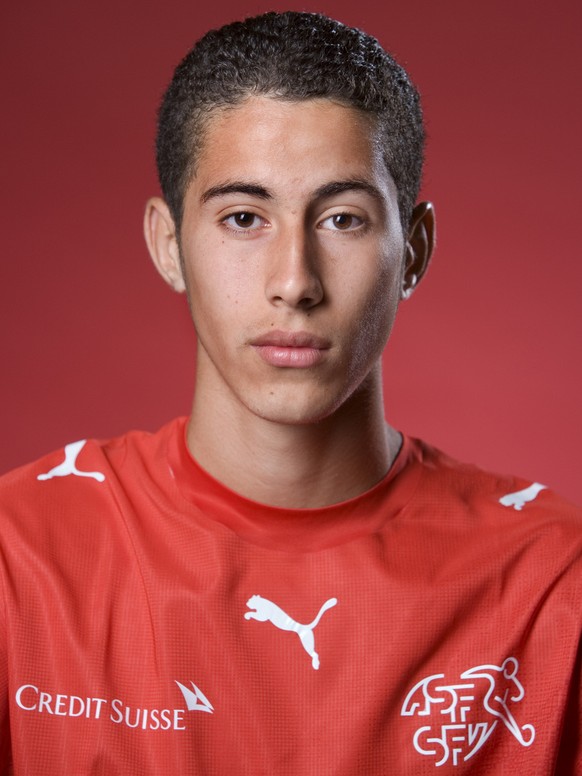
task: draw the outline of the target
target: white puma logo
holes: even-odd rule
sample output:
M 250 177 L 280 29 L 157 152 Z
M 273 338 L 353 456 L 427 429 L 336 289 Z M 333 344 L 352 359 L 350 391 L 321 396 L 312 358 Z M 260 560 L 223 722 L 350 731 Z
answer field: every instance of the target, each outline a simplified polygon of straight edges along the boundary
M 93 478 L 99 482 L 104 482 L 105 476 L 100 472 L 92 472 L 80 471 L 76 466 L 76 460 L 79 453 L 85 444 L 87 440 L 82 440 L 66 445 L 64 449 L 65 455 L 65 460 L 48 472 L 38 475 L 37 479 L 41 481 L 48 480 L 54 477 L 62 477 L 70 475 Z
M 524 489 L 513 493 L 508 494 L 499 499 L 499 501 L 503 506 L 511 507 L 520 512 L 526 503 L 533 501 L 542 490 L 546 489 L 546 486 L 536 482 Z
M 285 631 L 292 631 L 297 633 L 305 650 L 312 659 L 312 667 L 317 670 L 320 664 L 319 657 L 314 647 L 314 638 L 313 631 L 319 622 L 324 612 L 338 603 L 336 598 L 329 599 L 323 604 L 314 620 L 309 624 L 305 625 L 295 621 L 278 606 L 269 600 L 255 594 L 247 601 L 247 606 L 255 611 L 246 612 L 244 616 L 247 620 L 254 619 L 261 621 L 269 621 L 278 628 Z

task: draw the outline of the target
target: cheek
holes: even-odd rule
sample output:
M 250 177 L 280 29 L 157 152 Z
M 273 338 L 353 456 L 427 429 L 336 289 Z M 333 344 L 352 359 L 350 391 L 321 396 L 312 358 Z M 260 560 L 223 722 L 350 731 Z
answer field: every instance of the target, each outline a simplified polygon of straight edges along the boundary
M 372 299 L 371 298 L 362 318 L 362 336 L 380 343 L 382 348 L 390 333 L 397 309 L 397 301 L 394 297 L 391 287 L 386 287 L 379 283 L 377 291 Z
M 243 263 L 235 257 L 227 255 L 222 244 L 212 244 L 210 240 L 203 240 L 201 244 L 196 243 L 189 245 L 184 263 L 188 296 L 192 304 L 205 308 L 211 315 L 213 309 L 221 309 L 222 315 L 227 302 L 237 303 L 244 295 L 243 284 L 245 276 Z
M 199 339 L 210 347 L 212 342 L 216 345 L 234 340 L 241 334 L 252 321 L 257 309 L 256 296 L 252 296 L 253 287 L 252 268 L 246 263 L 234 257 L 226 258 L 210 251 L 205 255 L 213 257 L 211 261 L 191 261 L 186 269 L 187 293 L 192 317 Z
M 368 358 L 380 355 L 390 334 L 398 307 L 400 292 L 398 268 L 391 264 L 378 272 L 375 283 L 371 287 L 363 302 L 356 332 L 356 337 L 359 344 L 358 350 L 362 354 L 366 353 Z

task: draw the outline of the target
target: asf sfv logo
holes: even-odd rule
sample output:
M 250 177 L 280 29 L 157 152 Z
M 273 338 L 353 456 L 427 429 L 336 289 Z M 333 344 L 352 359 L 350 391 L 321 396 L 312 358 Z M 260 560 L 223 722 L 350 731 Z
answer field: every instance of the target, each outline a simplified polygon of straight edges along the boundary
M 515 707 L 524 697 L 525 691 L 517 676 L 519 665 L 515 658 L 509 657 L 500 665 L 481 665 L 460 673 L 459 681 L 447 682 L 444 674 L 431 675 L 418 682 L 409 692 L 402 706 L 401 715 L 415 717 L 430 724 L 422 724 L 413 735 L 413 746 L 420 755 L 434 758 L 436 767 L 449 763 L 454 766 L 471 759 L 485 744 L 495 729 L 502 724 L 521 746 L 528 747 L 534 742 L 535 730 L 531 724 L 519 724 L 514 714 Z

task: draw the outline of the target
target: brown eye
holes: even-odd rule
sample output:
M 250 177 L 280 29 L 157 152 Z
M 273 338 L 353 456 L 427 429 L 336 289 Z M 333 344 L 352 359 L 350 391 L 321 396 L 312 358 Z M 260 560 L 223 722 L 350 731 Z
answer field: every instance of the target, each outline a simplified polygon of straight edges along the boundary
M 352 228 L 354 225 L 354 218 L 352 215 L 345 213 L 340 213 L 333 216 L 332 220 L 334 227 L 340 230 L 346 230 Z
M 364 225 L 364 220 L 360 217 L 348 212 L 340 212 L 329 216 L 319 223 L 319 228 L 335 231 L 342 231 L 349 232 L 361 230 Z
M 232 218 L 235 224 L 240 228 L 248 228 L 254 225 L 255 220 L 256 216 L 254 214 L 246 212 L 241 212 L 233 215 Z
M 238 211 L 231 214 L 222 219 L 222 223 L 232 231 L 240 233 L 246 232 L 253 233 L 258 231 L 268 224 L 265 220 L 255 213 L 247 211 Z

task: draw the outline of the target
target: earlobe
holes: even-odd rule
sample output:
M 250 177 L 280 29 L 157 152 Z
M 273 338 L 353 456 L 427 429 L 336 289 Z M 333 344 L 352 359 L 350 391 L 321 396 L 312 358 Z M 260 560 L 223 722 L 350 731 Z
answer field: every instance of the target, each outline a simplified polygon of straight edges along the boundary
M 165 201 L 157 196 L 147 201 L 144 217 L 144 236 L 152 260 L 156 268 L 164 280 L 177 292 L 184 292 L 185 286 L 180 259 L 179 248 L 174 221 Z
M 409 298 L 427 270 L 435 246 L 436 236 L 436 229 L 434 209 L 431 202 L 421 202 L 414 208 L 410 222 L 406 251 L 401 293 L 401 298 L 404 300 Z
M 412 273 L 405 276 L 403 280 L 401 294 L 401 299 L 405 300 L 409 299 L 416 287 L 418 280 L 416 274 Z

